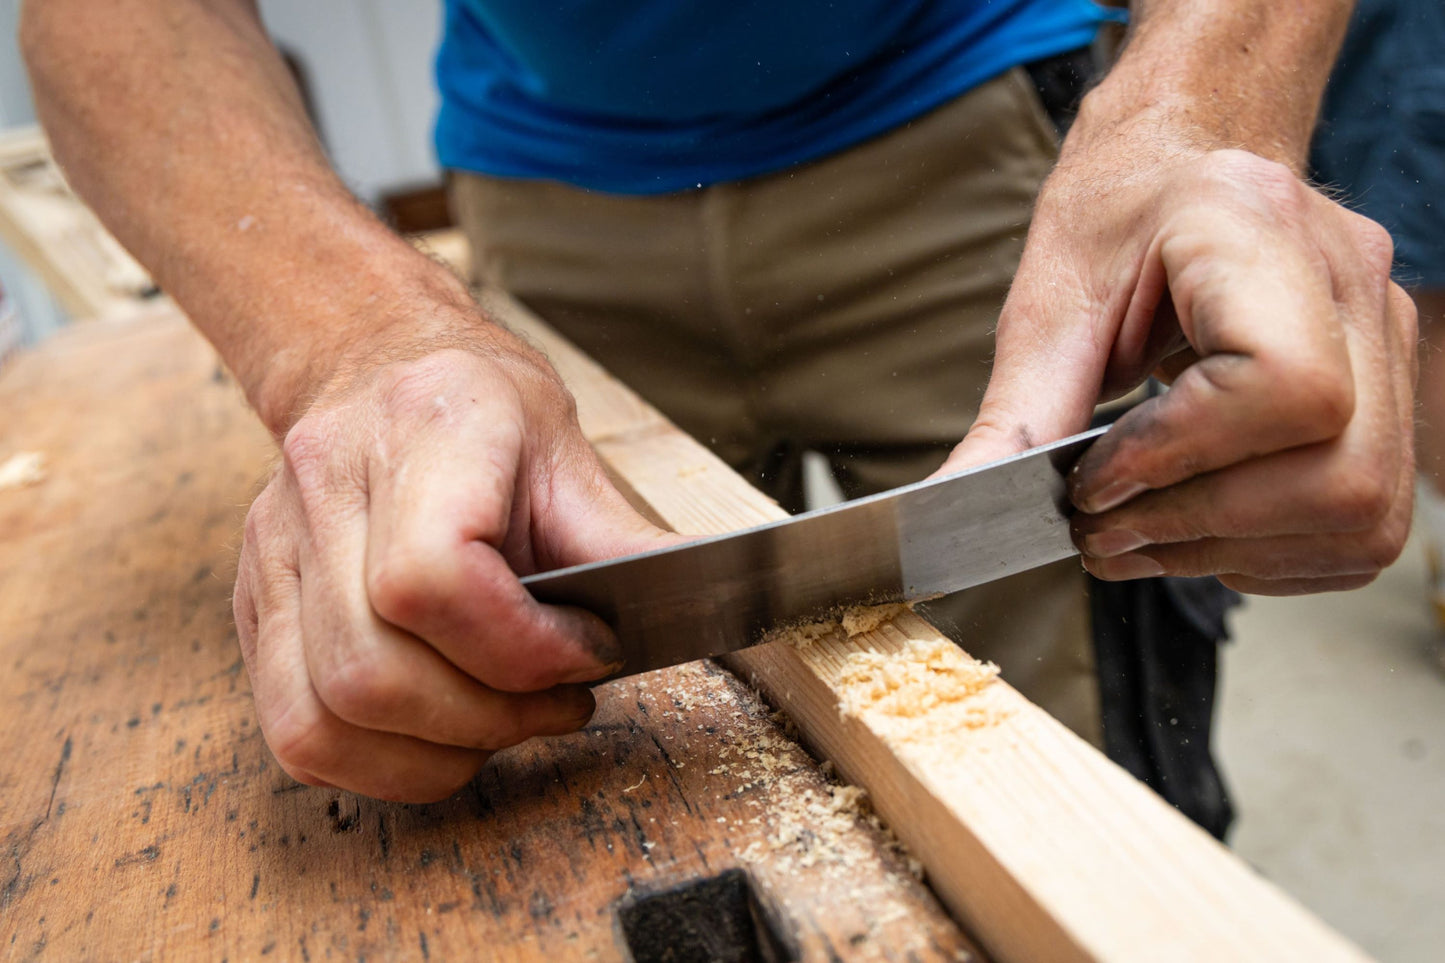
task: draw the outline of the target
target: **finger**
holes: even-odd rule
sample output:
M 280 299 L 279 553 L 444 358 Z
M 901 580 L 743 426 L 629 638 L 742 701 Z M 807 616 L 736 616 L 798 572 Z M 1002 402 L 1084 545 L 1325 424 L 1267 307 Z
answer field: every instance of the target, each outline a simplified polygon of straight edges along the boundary
M 1411 503 L 1409 493 L 1401 492 L 1386 519 L 1368 531 L 1344 535 L 1330 534 L 1291 535 L 1243 538 L 1205 538 L 1184 542 L 1155 544 L 1109 557 L 1084 556 L 1084 567 L 1098 578 L 1111 581 L 1166 575 L 1184 577 L 1225 574 L 1263 580 L 1316 579 L 1376 574 L 1397 559 L 1408 531 Z
M 614 635 L 600 619 L 580 610 L 540 605 L 526 592 L 501 550 L 519 530 L 524 540 L 533 510 L 528 489 L 515 484 L 522 454 L 515 430 L 488 418 L 466 418 L 453 425 L 455 433 L 446 442 L 426 437 L 410 440 L 405 466 L 372 465 L 369 532 L 363 552 L 367 593 L 372 607 L 384 620 L 425 640 L 463 672 L 493 688 L 508 691 L 537 691 L 559 684 L 596 680 L 614 671 L 621 658 Z
M 489 755 L 485 752 L 448 747 L 389 733 L 372 732 L 347 724 L 325 708 L 311 686 L 301 633 L 301 581 L 298 569 L 284 560 L 266 556 L 263 547 L 256 571 L 266 573 L 250 583 L 258 620 L 254 664 L 249 667 L 259 724 L 278 762 L 288 774 L 306 784 L 338 786 L 379 798 L 415 802 L 436 801 L 452 794 L 472 777 Z
M 1395 557 L 1395 553 L 1386 553 L 1370 539 L 1343 540 L 1335 536 L 1283 536 L 1257 539 L 1202 539 L 1192 542 L 1152 545 L 1140 550 L 1106 558 L 1084 557 L 1084 566 L 1092 574 L 1106 582 L 1158 576 L 1195 577 L 1217 574 L 1237 575 L 1258 579 L 1323 578 L 1377 573 Z
M 309 675 L 319 700 L 343 721 L 362 728 L 414 736 L 435 743 L 494 751 L 521 743 L 530 737 L 565 734 L 583 727 L 595 712 L 595 698 L 585 685 L 565 685 L 530 693 L 505 693 L 490 688 L 468 676 L 421 640 L 386 625 L 371 612 L 361 591 L 348 600 L 308 579 L 303 590 L 303 622 Z
M 1397 500 L 1409 500 L 1408 484 L 1413 368 L 1413 319 L 1408 298 L 1384 281 L 1383 272 L 1389 261 L 1388 238 L 1378 228 L 1353 214 L 1341 229 L 1320 233 L 1325 261 L 1341 304 L 1342 331 L 1359 384 L 1355 415 L 1342 436 L 1330 442 L 1249 461 L 1141 496 L 1104 515 L 1077 515 L 1073 524 L 1082 552 L 1097 557 L 1115 556 L 1153 543 L 1186 541 L 1212 536 L 1261 536 L 1328 531 L 1366 531 L 1383 522 Z M 1365 246 L 1376 244 L 1374 275 L 1361 282 L 1361 257 L 1349 243 L 1353 232 L 1362 234 Z M 1341 213 L 1322 199 L 1321 224 Z
M 500 692 L 467 675 L 429 644 L 379 618 L 368 595 L 362 568 L 367 549 L 368 512 L 360 499 L 313 499 L 308 508 L 308 536 L 300 542 L 300 566 L 307 573 L 301 584 L 301 621 L 307 669 L 318 700 L 342 721 L 362 728 L 414 736 L 436 743 L 491 750 L 516 744 L 535 735 L 554 735 L 579 729 L 591 716 L 596 704 L 590 692 L 583 686 L 560 686 L 537 692 L 516 694 Z
M 1114 580 L 1164 575 L 1187 576 L 1222 574 L 1260 580 L 1330 579 L 1368 575 L 1372 577 L 1398 557 L 1408 534 L 1413 503 L 1413 476 L 1409 471 L 1395 474 L 1394 485 L 1383 513 L 1373 523 L 1347 533 L 1306 534 L 1238 537 L 1204 537 L 1191 540 L 1150 544 L 1114 552 L 1121 545 L 1117 540 L 1106 557 L 1085 554 L 1084 566 L 1099 579 Z M 1175 489 L 1150 497 L 1166 503 L 1172 499 Z M 1202 487 L 1212 475 L 1199 480 Z
M 1084 568 L 1097 578 L 1106 581 L 1121 581 L 1139 578 L 1178 577 L 1197 577 L 1203 575 L 1216 575 L 1222 584 L 1241 593 L 1274 596 L 1296 595 L 1330 591 L 1347 591 L 1370 584 L 1377 578 L 1380 570 L 1364 566 L 1365 570 L 1351 574 L 1268 576 L 1255 576 L 1236 573 L 1211 571 L 1211 561 L 1202 561 L 1192 566 L 1170 557 L 1170 553 L 1159 549 L 1150 548 L 1147 555 L 1142 552 L 1104 560 L 1084 559 Z M 1254 545 L 1243 550 L 1257 550 L 1264 546 Z M 1168 565 L 1174 565 L 1177 570 L 1169 570 Z
M 236 579 L 232 599 L 233 615 L 243 661 L 249 673 L 253 668 L 258 630 L 258 617 L 254 591 L 251 587 L 256 567 L 254 542 L 247 538 L 243 543 L 238 561 Z
M 1102 377 L 1113 336 L 1100 328 L 1109 311 L 1103 299 L 1094 296 L 1091 280 L 1074 267 L 1071 245 L 1053 237 L 1036 222 L 1000 318 L 991 375 L 974 425 L 933 477 L 938 477 L 1001 458 L 1084 430 L 1100 394 Z
M 1080 459 L 1070 482 L 1075 505 L 1088 512 L 1103 512 L 1149 489 L 1163 488 L 1193 476 L 1290 447 L 1327 440 L 1342 432 L 1355 411 L 1354 378 L 1328 271 L 1307 240 L 1249 213 L 1222 207 L 1196 207 L 1173 221 L 1152 252 L 1165 267 L 1182 327 L 1202 359 L 1179 374 L 1169 392 L 1130 411 Z M 1258 257 L 1260 249 L 1274 252 L 1269 259 Z
M 1190 347 L 1185 347 L 1180 350 L 1165 356 L 1160 362 L 1153 374 L 1156 380 L 1167 386 L 1172 384 L 1184 371 L 1201 360 L 1199 355 Z
M 1352 354 L 1374 375 L 1365 387 L 1378 393 L 1372 412 L 1377 420 L 1371 425 L 1371 438 L 1394 440 L 1389 458 L 1380 458 L 1378 467 L 1390 467 L 1412 477 L 1416 377 L 1418 373 L 1418 318 L 1413 300 L 1388 277 L 1393 264 L 1393 242 L 1382 226 L 1316 195 L 1322 223 L 1331 218 L 1343 228 L 1322 233 L 1322 248 L 1332 276 L 1336 277 Z
M 1110 511 L 1095 515 L 1077 513 L 1071 522 L 1075 540 L 1084 554 L 1101 558 L 1133 551 L 1145 545 L 1191 541 L 1208 537 L 1237 538 L 1370 530 L 1384 519 L 1397 498 L 1398 474 L 1392 473 L 1387 477 L 1375 469 L 1387 454 L 1386 446 L 1373 443 L 1359 453 L 1345 453 L 1343 444 L 1331 443 L 1286 451 L 1202 475 L 1160 491 L 1145 493 Z
M 404 471 L 384 464 L 374 465 L 366 573 L 370 603 L 385 620 L 426 640 L 462 671 L 496 689 L 512 692 L 538 691 L 559 684 L 597 680 L 618 670 L 621 654 L 614 635 L 600 618 L 578 609 L 541 605 L 523 588 L 514 569 L 548 568 L 659 546 L 675 539 L 644 521 L 607 482 L 592 458 L 592 477 L 579 484 L 575 465 L 526 450 L 525 440 L 502 419 L 467 417 L 453 420 L 444 439 L 413 438 Z
M 1220 577 L 1221 583 L 1237 592 L 1248 594 L 1270 596 L 1289 596 L 1355 590 L 1370 584 L 1379 576 L 1375 574 L 1312 579 L 1291 579 L 1267 580 L 1225 575 Z

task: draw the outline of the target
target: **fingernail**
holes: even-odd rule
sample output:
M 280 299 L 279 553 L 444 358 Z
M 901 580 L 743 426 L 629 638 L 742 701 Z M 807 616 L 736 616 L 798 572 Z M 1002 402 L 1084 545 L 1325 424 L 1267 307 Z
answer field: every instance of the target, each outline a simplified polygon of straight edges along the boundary
M 594 664 L 580 668 L 559 680 L 563 684 L 583 684 L 596 682 L 615 674 L 621 670 L 624 664 L 621 660 L 616 660 L 600 666 Z
M 1110 484 L 1092 495 L 1085 495 L 1076 502 L 1082 510 L 1092 514 L 1096 514 L 1108 511 L 1144 492 L 1148 486 L 1136 481 L 1120 480 Z
M 585 686 L 575 688 L 563 688 L 556 690 L 557 696 L 562 705 L 564 716 L 569 731 L 581 728 L 592 718 L 596 709 L 595 697 Z
M 583 650 L 593 664 L 600 667 L 610 665 L 621 660 L 623 655 L 621 643 L 606 622 L 594 614 L 583 609 L 564 606 L 556 609 L 559 618 L 567 620 L 563 624 L 565 630 L 574 635 L 581 641 Z M 588 678 L 599 677 L 595 675 Z
M 1149 539 L 1137 532 L 1126 529 L 1115 529 L 1084 535 L 1081 539 L 1083 553 L 1098 558 L 1108 558 L 1131 552 L 1149 543 Z
M 1100 578 L 1112 581 L 1119 581 L 1164 576 L 1165 571 L 1162 565 L 1154 559 L 1144 555 L 1132 554 L 1101 560 L 1101 564 L 1090 569 Z

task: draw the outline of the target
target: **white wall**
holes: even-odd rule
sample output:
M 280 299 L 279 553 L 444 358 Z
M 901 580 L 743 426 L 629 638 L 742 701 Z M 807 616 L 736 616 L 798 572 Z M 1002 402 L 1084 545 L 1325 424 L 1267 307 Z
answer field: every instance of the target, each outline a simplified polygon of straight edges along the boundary
M 262 13 L 271 35 L 301 59 L 308 73 L 322 131 L 337 168 L 355 192 L 371 202 L 386 188 L 433 180 L 439 176 L 431 147 L 431 128 L 437 105 L 431 66 L 441 30 L 442 7 L 438 0 L 261 0 Z
M 19 0 L 0 0 L 0 126 L 10 126 L 32 122 L 34 117 L 30 97 L 30 91 L 19 52 L 16 34 L 16 25 L 18 21 Z
M 65 322 L 65 315 L 46 288 L 0 243 L 0 286 L 7 292 L 19 324 L 21 343 L 31 343 L 40 339 Z M 0 128 L 33 123 L 34 115 L 29 88 L 18 48 L 16 33 L 20 0 L 0 0 Z M 0 332 L 0 340 L 5 340 L 4 334 Z

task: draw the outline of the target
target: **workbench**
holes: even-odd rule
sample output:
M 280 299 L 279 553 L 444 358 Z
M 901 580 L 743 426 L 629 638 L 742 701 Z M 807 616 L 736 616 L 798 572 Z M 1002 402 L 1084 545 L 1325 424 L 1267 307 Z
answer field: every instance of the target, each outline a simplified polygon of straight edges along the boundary
M 272 443 L 207 345 L 170 309 L 135 320 L 73 327 L 0 374 L 0 462 L 17 449 L 43 455 L 44 479 L 0 494 L 0 703 L 7 707 L 0 733 L 0 954 L 15 959 L 374 959 L 379 958 L 624 959 L 622 917 L 631 906 L 637 957 L 683 937 L 691 920 L 730 940 L 728 926 L 755 916 L 807 959 L 968 960 L 973 949 L 866 812 L 801 750 L 752 691 L 714 664 L 698 663 L 601 688 L 599 714 L 584 732 L 504 751 L 465 791 L 443 804 L 394 805 L 297 784 L 278 769 L 258 731 L 228 601 L 245 508 L 275 457 Z M 682 897 L 645 900 L 680 885 Z

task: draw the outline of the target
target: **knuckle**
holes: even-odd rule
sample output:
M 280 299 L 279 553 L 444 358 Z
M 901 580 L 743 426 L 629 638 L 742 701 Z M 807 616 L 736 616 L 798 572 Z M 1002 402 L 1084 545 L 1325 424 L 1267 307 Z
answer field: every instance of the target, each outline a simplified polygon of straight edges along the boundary
M 1275 409 L 1279 423 L 1287 429 L 1293 428 L 1316 441 L 1340 435 L 1349 424 L 1355 412 L 1355 398 L 1353 382 L 1333 359 L 1317 356 L 1268 365 L 1263 382 L 1275 386 Z
M 355 648 L 341 659 L 317 672 L 313 680 L 318 697 L 336 716 L 355 725 L 366 727 L 376 726 L 397 718 L 406 708 L 407 696 L 401 675 L 381 650 Z
M 261 724 L 272 753 L 285 771 L 299 781 L 306 782 L 314 778 L 309 774 L 329 771 L 333 755 L 331 734 L 320 712 L 292 710 L 269 722 L 263 718 Z
M 309 415 L 298 421 L 288 432 L 282 443 L 283 462 L 287 472 L 293 476 L 304 490 L 324 481 L 331 458 L 334 442 L 332 419 L 323 415 Z
M 1289 167 L 1244 150 L 1228 149 L 1213 151 L 1201 158 L 1201 175 L 1205 182 L 1223 191 L 1233 193 L 1243 189 L 1247 191 L 1252 200 L 1262 204 L 1271 212 L 1291 218 L 1302 215 L 1306 209 L 1308 190 Z
M 295 496 L 300 509 L 311 523 L 333 516 L 338 505 L 358 504 L 367 487 L 365 447 L 347 443 L 356 440 L 354 426 L 345 410 L 337 409 L 307 415 L 293 426 L 282 443 L 284 474 L 294 481 Z
M 243 546 L 249 546 L 252 550 L 266 543 L 268 534 L 273 527 L 276 514 L 276 498 L 274 485 L 268 485 L 254 500 L 247 512 L 243 527 Z
M 1381 525 L 1366 542 L 1366 557 L 1376 573 L 1392 565 L 1399 557 L 1402 552 L 1408 536 L 1408 525 L 1391 518 Z
M 368 597 L 376 614 L 393 625 L 414 626 L 435 606 L 443 576 L 440 567 L 419 562 L 416 555 L 399 548 L 392 548 L 381 561 L 369 567 L 366 578 Z
M 460 348 L 443 348 L 414 359 L 388 366 L 378 380 L 382 409 L 399 418 L 446 419 L 452 410 L 449 400 L 455 386 L 476 370 L 480 359 L 474 354 Z
M 1416 344 L 1419 337 L 1420 314 L 1413 298 L 1399 285 L 1392 281 L 1388 285 L 1386 295 L 1388 304 L 1387 309 L 1389 320 L 1393 321 L 1396 335 L 1401 349 L 1398 356 L 1404 360 L 1413 376 L 1418 362 Z
M 1326 510 L 1337 525 L 1346 530 L 1377 529 L 1387 517 L 1392 507 L 1394 486 L 1383 474 L 1379 466 L 1357 459 L 1338 472 L 1330 488 Z
M 1354 240 L 1360 259 L 1370 278 L 1379 282 L 1381 292 L 1390 275 L 1394 262 L 1394 242 L 1390 234 L 1383 226 L 1368 218 L 1355 214 L 1352 218 Z
M 250 667 L 253 662 L 257 647 L 257 638 L 259 631 L 259 614 L 254 595 L 249 584 L 249 576 L 243 572 L 238 578 L 233 592 L 232 609 L 239 644 L 245 664 Z

